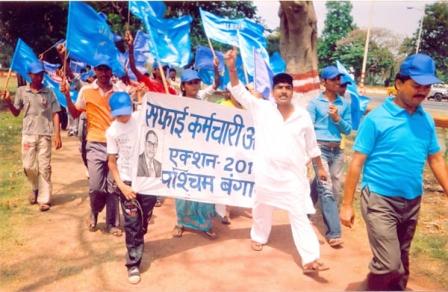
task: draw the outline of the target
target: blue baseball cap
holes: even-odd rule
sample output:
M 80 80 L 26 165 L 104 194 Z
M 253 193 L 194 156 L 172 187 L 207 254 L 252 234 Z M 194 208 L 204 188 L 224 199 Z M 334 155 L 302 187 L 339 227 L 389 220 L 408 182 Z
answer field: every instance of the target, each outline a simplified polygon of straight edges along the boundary
M 44 72 L 44 66 L 42 62 L 40 61 L 36 61 L 34 62 L 29 64 L 28 69 L 28 73 L 37 74 L 41 72 Z
M 400 67 L 399 74 L 403 76 L 408 76 L 412 79 L 417 83 L 421 85 L 428 85 L 442 82 L 435 75 L 435 63 L 431 57 L 427 55 L 423 54 L 414 54 L 407 57 L 403 62 Z
M 110 107 L 112 116 L 114 117 L 122 115 L 131 115 L 133 111 L 132 103 L 131 98 L 129 94 L 125 92 L 115 92 L 110 96 L 109 103 Z
M 194 80 L 201 80 L 201 79 L 198 74 L 198 72 L 192 69 L 187 69 L 183 71 L 181 77 L 181 82 L 188 82 Z
M 340 72 L 336 66 L 328 66 L 324 68 L 323 68 L 320 73 L 320 77 L 325 80 L 331 79 L 335 78 L 340 75 L 342 75 L 344 74 Z
M 343 85 L 352 84 L 352 78 L 346 74 L 344 74 L 341 76 L 340 85 Z

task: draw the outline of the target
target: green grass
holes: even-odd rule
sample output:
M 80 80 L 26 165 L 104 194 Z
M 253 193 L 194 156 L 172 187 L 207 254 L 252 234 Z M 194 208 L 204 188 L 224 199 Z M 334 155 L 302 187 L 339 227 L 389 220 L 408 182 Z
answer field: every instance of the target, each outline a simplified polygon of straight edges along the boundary
M 0 223 L 0 244 L 4 251 L 6 246 L 17 243 L 19 240 L 15 231 L 20 227 L 20 223 L 24 219 L 22 215 L 31 213 L 26 203 L 26 194 L 30 189 L 26 181 L 22 166 L 21 157 L 21 127 L 22 117 L 13 117 L 8 111 L 0 111 L 0 156 L 1 160 L 0 175 Z

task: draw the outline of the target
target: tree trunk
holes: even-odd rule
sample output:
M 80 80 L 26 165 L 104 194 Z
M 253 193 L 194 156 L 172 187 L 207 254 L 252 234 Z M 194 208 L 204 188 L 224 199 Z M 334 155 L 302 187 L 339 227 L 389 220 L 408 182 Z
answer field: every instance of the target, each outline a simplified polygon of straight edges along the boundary
M 287 65 L 287 71 L 294 77 L 294 91 L 305 95 L 305 97 L 310 98 L 318 94 L 320 86 L 318 74 L 317 43 L 317 20 L 312 1 L 280 1 L 279 15 L 280 19 L 280 51 Z

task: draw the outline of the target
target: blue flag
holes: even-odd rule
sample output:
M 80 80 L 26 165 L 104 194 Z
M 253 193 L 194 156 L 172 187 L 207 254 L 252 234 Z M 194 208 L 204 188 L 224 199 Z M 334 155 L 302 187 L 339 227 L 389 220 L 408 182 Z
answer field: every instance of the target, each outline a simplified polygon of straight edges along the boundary
M 17 42 L 15 50 L 12 58 L 11 65 L 11 69 L 22 76 L 27 82 L 31 82 L 31 79 L 28 73 L 29 64 L 39 61 L 39 60 L 34 52 L 23 40 L 19 38 Z
M 82 69 L 85 69 L 87 65 L 86 63 L 78 61 L 71 59 L 70 62 L 70 66 L 69 64 L 71 71 L 75 74 L 80 74 Z
M 205 33 L 207 37 L 221 43 L 239 47 L 238 32 L 242 32 L 256 40 L 264 47 L 266 44 L 266 38 L 263 36 L 264 30 L 263 26 L 247 18 L 233 19 L 222 18 L 204 10 L 200 9 L 200 13 Z
M 154 57 L 151 53 L 150 44 L 150 36 L 142 31 L 140 29 L 136 34 L 133 45 L 134 45 L 134 57 L 136 64 L 137 67 L 144 67 L 148 60 L 149 59 Z
M 114 41 L 115 37 L 103 16 L 99 15 L 93 8 L 86 4 L 81 2 L 69 1 L 69 7 L 67 29 L 67 39 L 66 43 L 69 56 L 79 61 L 81 61 L 93 66 L 104 64 L 108 65 L 112 70 L 115 75 L 120 77 L 125 74 L 124 70 L 118 60 L 119 52 L 115 45 Z
M 203 46 L 199 46 L 196 48 L 195 61 L 195 65 L 194 65 L 197 70 L 214 70 L 213 59 L 213 54 L 210 48 Z M 222 73 L 224 72 L 225 68 L 224 60 L 224 56 L 222 52 L 216 51 L 215 52 L 215 53 L 219 61 L 219 72 Z
M 336 61 L 336 65 L 339 71 L 344 74 L 347 79 L 348 77 L 351 82 L 347 87 L 347 92 L 351 93 L 350 94 L 351 100 L 351 109 L 352 129 L 357 130 L 359 126 L 360 122 L 371 99 L 369 97 L 360 95 L 357 88 L 356 83 L 353 79 L 349 74 L 345 67 L 338 61 Z
M 129 1 L 129 9 L 133 15 L 134 15 L 140 19 L 144 19 L 145 15 L 150 15 L 157 18 L 163 18 L 165 14 L 166 10 L 166 6 L 164 2 L 162 1 L 131 1 L 133 0 Z
M 16 72 L 22 76 L 27 82 L 31 82 L 31 78 L 28 73 L 29 64 L 34 63 L 39 61 L 39 60 L 33 50 L 24 42 L 19 38 L 14 53 L 11 64 L 11 68 Z M 66 107 L 65 97 L 60 90 L 60 83 L 50 78 L 49 75 L 45 74 L 43 82 L 46 87 L 51 89 L 54 93 L 59 104 Z M 44 68 L 45 70 L 49 69 L 48 73 L 56 75 L 55 70 L 56 65 L 50 63 L 44 62 Z M 77 92 L 70 92 L 72 99 L 76 102 Z
M 253 80 L 252 76 L 248 76 L 248 80 L 246 83 L 245 73 L 244 75 L 243 61 L 240 54 L 238 54 L 237 57 L 235 66 L 237 71 L 238 78 L 240 82 L 246 85 L 248 83 L 252 82 Z M 221 79 L 221 83 L 225 89 L 227 85 L 230 81 L 230 77 L 229 72 L 227 67 L 225 67 L 225 70 L 224 75 Z
M 272 88 L 272 83 L 274 74 L 265 61 L 261 55 L 257 50 L 254 50 L 254 56 L 255 60 L 254 65 L 254 81 L 255 81 L 254 85 L 256 91 L 261 93 L 265 99 L 270 99 Z
M 278 52 L 274 52 L 270 57 L 270 66 L 275 76 L 275 74 L 277 74 L 281 73 L 286 72 L 286 63 Z
M 241 54 L 246 70 L 249 75 L 254 76 L 254 50 L 257 50 L 266 63 L 269 64 L 269 55 L 264 47 L 255 39 L 241 31 L 236 34 L 238 34 L 240 54 Z
M 147 70 L 145 66 L 147 63 L 148 59 L 153 58 L 153 57 L 150 51 L 150 36 L 142 31 L 138 30 L 134 39 L 133 45 L 134 47 L 134 57 L 136 68 L 141 72 L 146 72 Z M 137 78 L 132 71 L 129 66 L 129 52 L 127 51 L 124 53 L 120 53 L 119 60 L 122 65 L 126 70 L 128 75 L 131 80 L 137 80 Z
M 195 61 L 194 66 L 198 73 L 201 79 L 204 83 L 209 85 L 214 82 L 214 74 L 213 55 L 212 51 L 207 47 L 201 46 L 196 47 Z M 224 60 L 224 56 L 222 52 L 214 51 L 219 61 L 219 66 L 218 68 L 220 76 L 221 81 L 220 88 L 224 89 L 226 85 L 223 80 L 223 77 L 225 69 Z
M 129 9 L 134 15 L 142 20 L 145 26 L 146 30 L 150 37 L 150 43 L 151 53 L 156 57 L 157 61 L 167 64 L 183 67 L 189 63 L 191 56 L 190 27 L 192 20 L 191 16 L 184 16 L 177 18 L 164 19 L 157 16 L 157 14 L 148 1 L 129 1 Z
M 44 78 L 44 82 L 45 86 L 53 91 L 59 104 L 64 107 L 66 108 L 67 106 L 65 96 L 60 90 L 60 82 L 57 81 L 49 77 L 51 76 L 45 74 Z M 72 102 L 76 102 L 78 91 L 74 90 L 75 89 L 70 88 L 70 95 Z

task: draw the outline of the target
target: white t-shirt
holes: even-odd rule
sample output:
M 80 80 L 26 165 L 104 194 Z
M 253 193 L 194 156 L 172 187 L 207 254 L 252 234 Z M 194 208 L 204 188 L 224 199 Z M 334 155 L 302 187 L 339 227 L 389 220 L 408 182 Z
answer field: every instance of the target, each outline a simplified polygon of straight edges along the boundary
M 131 161 L 132 155 L 134 148 L 137 144 L 136 142 L 138 138 L 138 124 L 137 118 L 138 112 L 134 112 L 130 119 L 127 123 L 122 123 L 115 120 L 112 122 L 110 127 L 106 130 L 107 148 L 107 154 L 117 154 L 118 156 L 117 165 L 120 177 L 123 181 L 131 181 L 132 174 L 131 169 Z
M 276 104 L 270 101 L 254 98 L 241 83 L 237 86 L 229 88 L 230 92 L 241 105 L 251 113 L 256 131 L 256 143 L 254 167 L 255 171 L 255 200 L 276 207 L 294 212 L 298 210 L 310 214 L 315 212 L 309 193 L 309 183 L 306 173 L 306 163 L 312 158 L 320 155 L 320 150 L 317 144 L 314 132 L 314 127 L 309 116 L 306 111 L 298 107 L 294 107 L 294 112 L 285 122 Z

